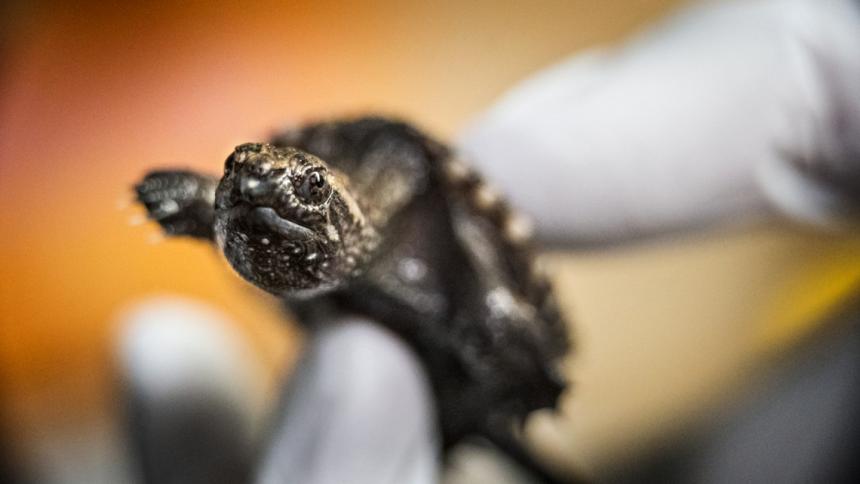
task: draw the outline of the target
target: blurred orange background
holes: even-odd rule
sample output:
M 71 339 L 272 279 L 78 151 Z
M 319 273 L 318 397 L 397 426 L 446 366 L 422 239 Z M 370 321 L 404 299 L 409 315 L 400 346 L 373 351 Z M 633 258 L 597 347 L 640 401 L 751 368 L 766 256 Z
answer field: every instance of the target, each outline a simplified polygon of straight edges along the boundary
M 110 428 L 117 411 L 113 347 L 116 315 L 126 304 L 153 294 L 174 293 L 207 301 L 237 320 L 273 375 L 295 355 L 299 337 L 268 300 L 232 274 L 208 246 L 188 241 L 148 242 L 157 231 L 153 225 L 131 226 L 128 221 L 141 212 L 121 206 L 130 199 L 130 186 L 147 168 L 179 165 L 217 172 L 234 145 L 263 138 L 274 128 L 306 119 L 374 111 L 404 116 L 442 137 L 453 138 L 467 122 L 517 81 L 544 66 L 588 47 L 613 42 L 669 11 L 679 2 L 667 0 L 583 0 L 551 2 L 275 2 L 243 6 L 229 2 L 190 2 L 180 6 L 21 4 L 5 6 L 0 94 L 0 398 L 3 435 L 13 436 L 19 458 L 38 459 L 31 445 L 59 433 L 84 437 L 90 428 Z M 545 451 L 561 465 L 576 459 L 594 467 L 625 449 L 641 447 L 678 428 L 748 380 L 749 371 L 798 335 L 857 279 L 857 238 L 816 235 L 793 227 L 770 225 L 602 253 L 552 254 L 565 306 L 577 319 L 582 353 L 571 365 L 579 383 L 562 422 L 538 422 Z

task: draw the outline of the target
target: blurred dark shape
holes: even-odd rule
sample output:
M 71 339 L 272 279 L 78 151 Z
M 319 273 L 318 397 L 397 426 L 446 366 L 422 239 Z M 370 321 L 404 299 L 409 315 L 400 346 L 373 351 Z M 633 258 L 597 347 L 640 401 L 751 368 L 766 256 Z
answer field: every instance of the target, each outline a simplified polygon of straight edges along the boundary
M 797 483 L 824 482 L 830 483 L 855 482 L 860 478 L 860 464 L 856 458 L 860 453 L 860 297 L 855 296 L 849 305 L 824 325 L 818 335 L 783 356 L 778 364 L 760 379 L 757 387 L 696 430 L 646 457 L 604 477 L 607 482 L 624 483 L 656 482 L 703 483 Z
M 8 443 L 13 441 L 7 438 L 6 431 L 0 431 L 0 483 L 14 483 L 20 481 L 14 477 L 15 473 L 13 472 L 12 457 L 8 444 Z M 0 393 L 0 401 L 2 401 L 2 393 Z
M 194 399 L 180 398 L 154 405 L 132 387 L 128 391 L 128 420 L 133 458 L 138 461 L 142 482 L 156 484 L 231 484 L 249 481 L 251 456 L 248 452 L 248 448 L 236 440 L 241 433 L 241 423 L 233 407 L 203 395 Z

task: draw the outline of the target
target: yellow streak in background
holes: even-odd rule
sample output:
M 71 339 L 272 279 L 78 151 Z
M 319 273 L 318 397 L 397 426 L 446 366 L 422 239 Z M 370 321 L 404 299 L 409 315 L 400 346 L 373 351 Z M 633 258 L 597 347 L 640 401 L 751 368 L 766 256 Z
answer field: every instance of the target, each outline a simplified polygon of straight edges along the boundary
M 795 277 L 788 280 L 779 297 L 768 304 L 763 311 L 760 330 L 757 334 L 757 344 L 761 352 L 767 354 L 782 352 L 801 341 L 812 333 L 823 323 L 857 295 L 860 288 L 860 241 L 856 238 L 839 242 L 837 246 L 822 254 L 818 260 L 811 261 L 805 269 Z

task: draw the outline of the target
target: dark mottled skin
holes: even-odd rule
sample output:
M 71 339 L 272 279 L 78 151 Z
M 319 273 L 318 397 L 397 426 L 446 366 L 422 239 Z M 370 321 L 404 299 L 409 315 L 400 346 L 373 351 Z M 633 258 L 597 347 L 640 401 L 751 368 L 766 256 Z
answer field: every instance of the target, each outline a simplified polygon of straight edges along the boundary
M 180 171 L 153 171 L 136 187 L 139 199 L 168 233 L 214 240 L 239 274 L 262 289 L 282 297 L 303 324 L 313 327 L 340 313 L 367 315 L 397 332 L 417 350 L 428 371 L 438 400 L 439 420 L 446 446 L 472 434 L 504 434 L 533 410 L 554 407 L 566 384 L 556 369 L 568 348 L 567 328 L 553 300 L 549 283 L 536 272 L 524 228 L 503 200 L 497 196 L 447 148 L 406 123 L 371 117 L 306 125 L 275 136 L 268 144 L 243 144 L 227 159 L 220 183 L 213 177 Z

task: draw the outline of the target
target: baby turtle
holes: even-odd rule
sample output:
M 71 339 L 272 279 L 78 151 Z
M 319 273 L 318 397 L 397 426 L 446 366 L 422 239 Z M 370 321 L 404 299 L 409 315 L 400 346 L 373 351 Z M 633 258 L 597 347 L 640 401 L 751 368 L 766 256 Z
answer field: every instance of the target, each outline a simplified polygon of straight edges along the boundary
M 168 235 L 193 237 L 215 242 L 235 270 L 247 281 L 281 298 L 303 326 L 314 327 L 342 313 L 364 315 L 394 330 L 416 350 L 428 372 L 437 401 L 439 424 L 446 448 L 469 435 L 482 435 L 497 443 L 511 442 L 511 430 L 535 409 L 553 408 L 566 385 L 558 367 L 569 346 L 566 324 L 557 307 L 548 280 L 536 270 L 529 242 L 528 225 L 453 151 L 408 124 L 378 116 L 310 124 L 278 134 L 267 143 L 240 144 L 226 160 L 221 178 L 183 170 L 152 171 L 136 186 L 137 198 Z

